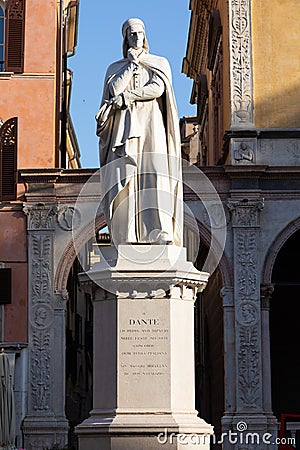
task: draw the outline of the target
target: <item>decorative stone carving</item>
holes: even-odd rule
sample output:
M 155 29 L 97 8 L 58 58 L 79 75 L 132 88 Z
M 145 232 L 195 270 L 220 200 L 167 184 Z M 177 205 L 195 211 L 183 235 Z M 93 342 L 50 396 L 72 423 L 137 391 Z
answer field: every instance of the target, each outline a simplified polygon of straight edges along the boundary
M 232 227 L 238 227 L 242 228 L 247 227 L 259 227 L 259 212 L 263 209 L 264 205 L 263 201 L 249 201 L 248 199 L 244 199 L 241 201 L 229 201 L 227 205 L 232 214 Z
M 251 299 L 256 295 L 257 287 L 257 276 L 256 272 L 257 262 L 257 248 L 256 233 L 254 232 L 244 231 L 242 232 L 238 231 L 236 239 L 238 255 L 238 267 L 236 268 L 238 293 L 240 300 Z
M 54 229 L 54 217 L 57 211 L 57 205 L 47 205 L 40 203 L 39 204 L 31 205 L 24 204 L 23 211 L 28 217 L 28 230 L 43 230 L 43 229 L 47 230 Z
M 229 21 L 230 29 L 230 38 L 231 92 L 231 121 L 232 126 L 247 127 L 254 125 L 253 102 L 253 95 L 252 56 L 251 18 L 251 5 L 250 0 L 230 0 L 228 5 L 230 17 Z
M 218 203 L 213 203 L 209 205 L 208 205 L 204 211 L 203 214 L 203 222 L 210 227 L 215 229 L 219 229 L 227 226 L 230 220 L 230 218 L 228 212 L 223 208 L 222 204 Z
M 239 370 L 238 377 L 240 402 L 241 400 L 244 408 L 257 409 L 260 402 L 260 380 L 261 382 L 260 373 L 260 359 L 258 326 L 252 327 L 241 327 L 239 335 L 239 345 L 238 356 Z
M 71 231 L 74 229 L 78 228 L 80 225 L 81 220 L 80 213 L 76 208 L 68 206 L 60 206 L 58 210 L 57 221 L 60 228 L 66 231 Z
M 31 355 L 31 397 L 33 410 L 38 411 L 47 411 L 50 409 L 49 404 L 49 400 L 51 392 L 51 387 L 50 348 L 50 339 L 51 341 L 50 333 L 42 331 L 37 331 L 33 333 Z
M 32 326 L 39 330 L 43 330 L 48 328 L 52 325 L 53 319 L 53 310 L 46 304 L 41 304 L 39 303 L 34 306 L 31 311 L 31 315 L 30 320 Z
M 241 201 L 229 201 L 228 207 L 232 215 L 232 221 L 234 241 L 234 289 L 237 353 L 237 378 L 238 382 L 237 405 L 238 412 L 250 412 L 262 410 L 261 374 L 260 369 L 261 365 L 260 310 L 259 304 L 260 294 L 259 289 L 258 256 L 259 242 L 258 238 L 259 214 L 263 207 L 263 202 L 245 199 Z
M 231 139 L 231 164 L 247 165 L 251 165 L 256 163 L 257 146 L 257 139 L 249 138 L 245 139 Z
M 237 318 L 240 324 L 246 326 L 250 326 L 256 324 L 258 320 L 258 312 L 256 307 L 255 304 L 248 302 L 244 302 L 239 305 L 237 312 Z
M 51 262 L 52 258 L 52 236 L 41 234 L 43 235 L 31 235 L 31 261 L 32 265 L 31 280 L 32 302 L 34 304 L 38 302 L 42 302 L 49 303 L 51 298 L 52 272 L 52 266 Z
M 57 211 L 57 205 L 38 203 L 36 204 L 24 204 L 23 209 L 28 218 L 27 222 L 28 236 L 28 273 L 29 285 L 28 308 L 29 322 L 28 395 L 28 401 L 27 414 L 23 422 L 24 444 L 29 450 L 44 448 L 52 448 L 55 443 L 66 444 L 68 425 L 65 417 L 64 406 L 64 380 L 61 376 L 61 368 L 63 367 L 65 347 L 65 328 L 64 315 L 66 292 L 54 295 L 53 288 L 53 280 L 55 223 L 54 219 Z

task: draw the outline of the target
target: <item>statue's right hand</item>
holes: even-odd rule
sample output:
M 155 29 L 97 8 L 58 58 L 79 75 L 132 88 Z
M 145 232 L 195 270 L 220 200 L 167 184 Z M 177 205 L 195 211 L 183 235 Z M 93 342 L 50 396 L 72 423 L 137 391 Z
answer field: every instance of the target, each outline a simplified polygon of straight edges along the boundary
M 133 48 L 129 48 L 127 54 L 127 58 L 128 56 L 129 61 L 133 62 L 137 64 L 139 63 L 139 57 L 141 53 L 141 51 Z
M 123 97 L 120 93 L 120 95 L 118 95 L 109 100 L 109 104 L 111 104 L 114 109 L 121 109 L 124 103 Z

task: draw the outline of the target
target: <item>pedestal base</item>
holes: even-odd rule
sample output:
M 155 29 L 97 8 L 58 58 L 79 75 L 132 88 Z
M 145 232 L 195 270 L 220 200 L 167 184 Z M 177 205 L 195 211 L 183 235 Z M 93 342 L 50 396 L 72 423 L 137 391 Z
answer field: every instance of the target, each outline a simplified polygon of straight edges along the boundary
M 94 414 L 75 429 L 79 438 L 80 450 L 156 450 L 160 448 L 171 450 L 195 450 L 200 449 L 204 450 L 209 449 L 210 437 L 212 433 L 212 427 L 196 416 L 196 412 L 193 414 L 127 414 L 118 413 L 114 418 L 106 418 L 100 415 Z
M 29 450 L 51 449 L 54 445 L 58 445 L 60 448 L 64 448 L 66 444 L 67 446 L 69 425 L 67 420 L 63 417 L 61 419 L 40 414 L 36 416 L 27 416 L 24 420 L 22 428 L 24 439 L 24 449 Z
M 83 288 L 92 295 L 94 306 L 94 369 L 93 410 L 90 417 L 76 428 L 80 450 L 156 450 L 161 447 L 170 450 L 208 449 L 212 427 L 197 417 L 194 407 L 195 400 L 194 371 L 194 302 L 197 292 L 205 287 L 208 277 L 208 273 L 198 272 L 186 258 L 185 249 L 173 246 L 134 245 L 119 246 L 118 253 L 114 255 L 113 248 L 107 250 L 106 257 L 89 272 L 79 276 Z

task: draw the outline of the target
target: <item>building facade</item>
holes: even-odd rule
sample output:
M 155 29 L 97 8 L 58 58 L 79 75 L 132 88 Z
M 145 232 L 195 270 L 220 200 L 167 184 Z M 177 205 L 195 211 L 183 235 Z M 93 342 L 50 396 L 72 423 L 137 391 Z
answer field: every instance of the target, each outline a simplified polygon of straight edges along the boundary
M 184 166 L 185 201 L 191 213 L 185 217 L 185 242 L 197 268 L 211 270 L 209 284 L 197 301 L 195 311 L 196 406 L 201 417 L 214 425 L 216 434 L 240 431 L 242 422 L 251 433 L 269 433 L 275 438 L 281 413 L 299 414 L 297 347 L 297 302 L 300 281 L 297 269 L 297 251 L 299 247 L 300 203 L 299 55 L 295 50 L 299 37 L 299 8 L 294 0 L 278 2 L 271 0 L 190 0 L 191 20 L 183 72 L 194 80 L 191 101 L 197 105 L 197 117 L 181 118 L 183 157 L 191 163 Z M 77 273 L 90 267 L 95 256 L 91 242 L 105 224 L 103 216 L 97 214 L 98 190 L 97 170 L 80 169 L 79 152 L 69 112 L 72 75 L 67 66 L 67 58 L 75 52 L 79 3 L 75 1 L 0 0 L 0 22 L 4 24 L 0 45 L 2 95 L 1 100 L 1 143 L 0 274 L 3 286 L 0 310 L 0 341 L 12 361 L 17 409 L 17 445 L 33 450 L 66 445 L 69 425 L 74 426 L 88 416 L 91 403 L 92 369 L 92 300 L 79 291 Z M 18 45 L 9 41 L 16 35 L 11 29 L 18 31 Z M 237 446 L 224 438 L 224 448 Z M 278 40 L 278 28 L 282 33 L 282 39 Z M 200 235 L 200 251 L 196 245 Z
M 27 220 L 30 208 L 25 207 L 29 191 L 25 179 L 20 179 L 20 170 L 33 169 L 80 168 L 80 154 L 69 111 L 69 103 L 71 88 L 71 74 L 67 67 L 67 59 L 74 54 L 77 39 L 78 1 L 0 0 L 0 84 L 1 88 L 0 113 L 1 120 L 0 137 L 1 158 L 0 163 L 0 255 L 1 267 L 0 334 L 1 347 L 9 356 L 14 384 L 16 407 L 16 445 L 28 449 L 50 447 L 55 440 L 65 442 L 68 430 L 64 407 L 64 383 L 60 393 L 61 382 L 55 388 L 55 380 L 48 385 L 48 356 L 43 355 L 42 349 L 49 344 L 49 334 L 43 335 L 43 330 L 47 330 L 47 306 L 50 296 L 48 283 L 51 267 L 47 265 L 47 254 L 52 244 L 44 237 L 36 239 L 28 229 Z M 48 390 L 57 389 L 56 407 L 48 408 L 47 403 Z M 37 435 L 48 429 L 55 438 L 38 442 Z M 39 279 L 39 284 L 32 285 L 32 269 Z M 65 351 L 63 341 L 57 352 Z M 42 215 L 43 194 L 39 201 Z M 45 274 L 40 271 L 42 267 L 48 270 Z
M 216 434 L 241 431 L 240 424 L 253 433 L 270 433 L 274 443 L 281 414 L 300 414 L 297 381 L 300 367 L 292 355 L 296 352 L 296 300 L 299 296 L 299 276 L 293 268 L 299 243 L 300 136 L 299 85 L 300 58 L 295 50 L 299 43 L 299 10 L 294 0 L 281 2 L 250 0 L 190 0 L 191 16 L 186 54 L 183 63 L 183 72 L 194 81 L 190 101 L 197 105 L 197 117 L 182 119 L 198 128 L 197 155 L 195 159 L 195 134 L 192 138 L 191 157 L 218 190 L 225 217 L 222 222 L 221 204 L 208 204 L 197 216 L 202 243 L 198 257 L 198 269 L 202 267 L 209 248 L 215 247 L 210 238 L 211 230 L 227 225 L 227 239 L 223 255 L 198 303 L 197 310 L 196 374 L 198 390 L 196 403 L 201 416 L 214 425 Z M 185 196 L 189 206 L 193 210 L 200 194 L 195 180 L 194 194 L 190 192 Z M 188 137 L 186 134 L 185 153 L 189 160 Z M 224 438 L 224 446 L 230 447 L 234 445 Z

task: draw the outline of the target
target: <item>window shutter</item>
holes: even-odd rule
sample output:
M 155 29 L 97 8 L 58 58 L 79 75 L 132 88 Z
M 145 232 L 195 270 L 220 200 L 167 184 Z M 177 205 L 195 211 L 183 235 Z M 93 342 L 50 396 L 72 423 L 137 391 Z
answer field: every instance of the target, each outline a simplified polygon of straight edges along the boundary
M 202 124 L 202 122 L 205 110 L 206 104 L 208 97 L 208 87 L 207 78 L 206 74 L 203 73 L 199 75 L 198 82 L 197 103 L 197 116 L 199 124 Z
M 17 157 L 17 117 L 9 119 L 5 122 L 1 128 L 0 137 L 1 163 L 0 179 L 1 195 L 1 200 L 12 200 L 16 199 L 16 189 Z
M 5 72 L 11 72 L 22 73 L 24 70 L 24 45 L 25 23 L 25 0 L 8 0 L 6 8 L 6 20 L 5 43 Z
M 213 70 L 214 65 L 217 52 L 218 46 L 222 32 L 221 18 L 219 10 L 212 10 L 210 16 L 209 25 L 208 48 L 208 62 L 207 66 L 209 70 Z

